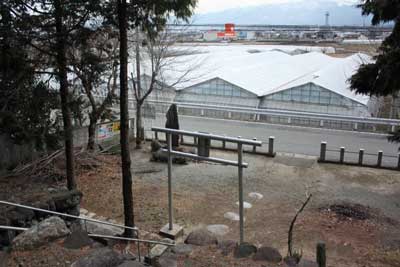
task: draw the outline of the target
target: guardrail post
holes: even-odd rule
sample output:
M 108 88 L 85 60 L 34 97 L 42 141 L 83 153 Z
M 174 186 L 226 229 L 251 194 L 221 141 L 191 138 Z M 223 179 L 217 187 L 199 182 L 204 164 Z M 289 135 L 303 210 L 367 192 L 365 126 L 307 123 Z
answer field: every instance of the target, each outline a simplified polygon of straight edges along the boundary
M 222 142 L 222 148 L 225 149 L 226 147 L 226 142 L 224 139 Z M 225 133 L 224 136 L 226 136 Z
M 232 112 L 228 112 L 228 118 L 231 119 L 232 117 Z
M 197 145 L 198 141 L 197 142 L 197 137 L 194 137 L 194 145 Z
M 275 137 L 274 136 L 270 136 L 269 138 L 268 149 L 268 154 L 271 156 L 275 155 L 274 154 L 274 141 Z
M 323 141 L 322 143 L 321 141 L 320 156 L 319 161 L 322 162 L 324 162 L 326 159 L 326 154 L 327 142 Z
M 358 123 L 356 123 L 358 122 L 354 123 L 354 130 L 358 130 Z
M 180 136 L 180 144 L 183 144 L 184 143 L 184 139 L 182 133 Z
M 381 167 L 382 166 L 383 152 L 384 151 L 380 151 L 378 152 L 377 167 Z
M 391 127 L 391 132 L 395 132 L 396 128 L 395 124 L 394 126 L 393 124 Z
M 288 117 L 288 124 L 291 124 L 291 117 Z
M 256 147 L 254 144 L 253 149 L 253 153 L 256 153 Z M 257 138 L 253 138 L 254 141 L 257 141 Z
M 364 150 L 365 149 L 360 149 L 359 152 L 359 158 L 358 163 L 360 166 L 363 165 Z
M 204 116 L 204 109 L 201 109 L 201 116 Z
M 324 127 L 324 121 L 322 120 L 320 120 L 320 127 Z
M 342 165 L 344 162 L 345 148 L 346 147 L 341 147 L 340 150 L 340 160 L 339 160 Z

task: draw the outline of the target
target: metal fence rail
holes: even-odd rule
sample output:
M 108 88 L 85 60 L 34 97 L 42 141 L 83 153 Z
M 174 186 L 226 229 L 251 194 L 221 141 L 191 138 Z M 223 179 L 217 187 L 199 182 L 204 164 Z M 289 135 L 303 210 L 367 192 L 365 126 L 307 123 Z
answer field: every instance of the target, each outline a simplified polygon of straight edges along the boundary
M 0 204 L 31 210 L 55 215 L 63 217 L 71 218 L 81 220 L 85 222 L 85 229 L 87 233 L 86 221 L 120 228 L 133 230 L 136 234 L 136 238 L 131 238 L 115 236 L 100 235 L 94 234 L 87 234 L 91 237 L 96 237 L 110 239 L 122 240 L 135 242 L 137 245 L 137 249 L 139 261 L 141 261 L 140 250 L 140 244 L 143 243 L 147 244 L 148 257 L 150 252 L 150 245 L 157 244 L 168 246 L 175 246 L 175 243 L 169 243 L 149 240 L 139 239 L 139 229 L 136 227 L 131 227 L 123 225 L 108 222 L 94 219 L 90 218 L 77 216 L 69 214 L 57 212 L 39 208 L 34 207 L 0 200 Z M 27 228 L 0 225 L 0 229 L 6 230 L 25 231 L 29 228 Z

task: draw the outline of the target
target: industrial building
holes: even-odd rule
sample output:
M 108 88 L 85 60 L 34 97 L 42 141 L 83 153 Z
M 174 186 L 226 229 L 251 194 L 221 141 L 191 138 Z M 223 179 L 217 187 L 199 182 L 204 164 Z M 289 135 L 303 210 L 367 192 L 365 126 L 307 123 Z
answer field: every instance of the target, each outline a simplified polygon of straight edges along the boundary
M 175 83 L 185 68 L 189 68 L 195 62 L 201 62 L 183 81 L 170 88 L 163 90 L 163 86 L 153 92 L 150 96 L 152 100 L 161 99 L 184 103 L 211 105 L 221 107 L 217 109 L 208 108 L 204 109 L 184 107 L 179 109 L 180 114 L 246 120 L 256 120 L 281 123 L 287 123 L 288 119 L 240 112 L 240 108 L 268 109 L 301 112 L 363 117 L 368 117 L 376 115 L 378 106 L 375 99 L 368 96 L 358 95 L 349 89 L 349 79 L 362 63 L 369 63 L 372 59 L 368 56 L 360 53 L 344 58 L 338 58 L 327 55 L 315 48 L 299 47 L 280 47 L 256 45 L 251 46 L 241 45 L 222 45 L 218 46 L 205 46 L 200 48 L 200 53 L 182 56 L 176 66 L 169 66 L 168 70 L 164 71 L 162 85 Z M 320 122 L 311 120 L 305 121 L 293 115 L 289 123 L 296 124 L 320 126 Z M 225 107 L 238 107 L 238 112 L 222 110 Z M 329 124 L 327 127 L 342 128 L 353 127 L 349 125 L 333 126 Z M 304 53 L 298 54 L 299 49 Z

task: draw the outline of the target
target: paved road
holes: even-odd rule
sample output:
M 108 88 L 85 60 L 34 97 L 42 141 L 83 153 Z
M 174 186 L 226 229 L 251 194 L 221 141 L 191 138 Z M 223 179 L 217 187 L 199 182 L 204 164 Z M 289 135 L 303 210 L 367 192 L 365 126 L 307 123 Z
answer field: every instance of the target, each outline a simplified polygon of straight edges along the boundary
M 376 153 L 381 149 L 384 153 L 384 165 L 393 165 L 397 164 L 397 155 L 399 145 L 387 142 L 387 138 L 385 134 L 364 133 L 324 129 L 316 129 L 312 128 L 248 122 L 227 120 L 185 116 L 180 116 L 180 125 L 181 129 L 208 132 L 218 134 L 224 134 L 232 136 L 240 136 L 251 139 L 255 137 L 259 140 L 268 141 L 268 136 L 275 136 L 275 151 L 279 152 L 301 154 L 313 156 L 319 156 L 321 140 L 328 142 L 328 149 L 338 149 L 343 145 L 349 151 L 353 151 L 358 152 L 360 148 L 364 148 L 366 153 Z M 154 126 L 163 127 L 165 122 L 164 116 L 158 116 L 156 120 L 151 123 Z M 365 161 L 372 164 L 376 162 L 376 156 L 371 156 L 365 155 Z M 339 156 L 339 152 L 328 152 L 328 159 L 337 159 Z M 357 161 L 358 154 L 346 154 L 346 159 Z M 265 144 L 263 150 L 268 149 Z

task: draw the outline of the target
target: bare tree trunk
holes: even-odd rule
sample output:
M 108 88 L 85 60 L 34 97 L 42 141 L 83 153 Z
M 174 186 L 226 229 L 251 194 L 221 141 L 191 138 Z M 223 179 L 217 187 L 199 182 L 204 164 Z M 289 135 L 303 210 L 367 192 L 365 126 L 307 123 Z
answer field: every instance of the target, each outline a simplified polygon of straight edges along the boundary
M 95 145 L 96 127 L 97 119 L 90 116 L 90 120 L 88 130 L 88 140 L 87 149 L 89 150 L 93 150 L 95 149 Z
M 57 56 L 56 59 L 58 70 L 58 74 L 60 82 L 61 107 L 63 120 L 64 132 L 65 144 L 66 166 L 67 186 L 69 190 L 76 189 L 76 185 L 74 167 L 73 135 L 72 123 L 71 118 L 71 112 L 69 106 L 69 94 L 68 90 L 67 69 L 66 48 L 65 31 L 63 25 L 63 13 L 62 6 L 59 0 L 55 0 L 54 4 L 56 20 L 56 31 L 57 37 L 56 52 Z
M 144 104 L 140 101 L 138 101 L 136 107 L 136 147 L 137 149 L 141 149 L 142 145 L 143 140 L 144 142 L 143 129 L 142 110 L 142 106 Z
M 128 58 L 127 45 L 127 16 L 126 11 L 127 7 L 126 0 L 118 0 L 118 16 L 119 22 L 120 44 L 120 113 L 121 121 L 120 138 L 121 150 L 122 172 L 122 185 L 124 209 L 125 225 L 130 227 L 134 227 L 133 197 L 132 186 L 131 161 L 130 157 L 129 138 L 129 128 L 128 97 L 128 91 L 127 82 L 128 78 L 127 65 Z M 129 229 L 125 229 L 124 235 L 127 237 L 133 237 L 134 235 L 133 231 Z

